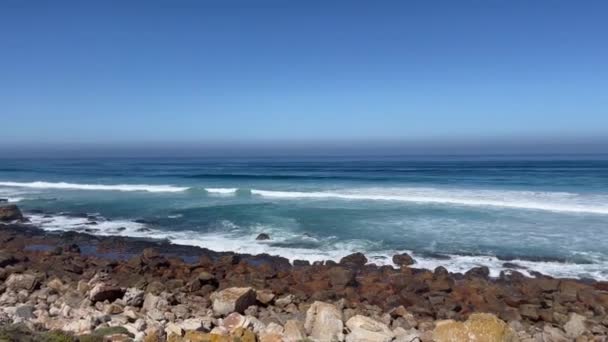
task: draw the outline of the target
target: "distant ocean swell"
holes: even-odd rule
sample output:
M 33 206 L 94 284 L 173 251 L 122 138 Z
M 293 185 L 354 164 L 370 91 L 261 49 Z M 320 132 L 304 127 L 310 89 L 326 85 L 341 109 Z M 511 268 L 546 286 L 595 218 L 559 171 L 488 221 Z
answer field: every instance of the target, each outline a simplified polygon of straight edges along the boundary
M 608 215 L 608 195 L 602 194 L 580 194 L 563 192 L 501 190 L 405 187 L 377 187 L 316 191 L 301 191 L 223 188 L 206 188 L 199 188 L 210 195 L 220 195 L 225 196 L 242 194 L 272 199 L 295 200 L 299 199 L 316 200 L 385 201 L 477 207 L 496 207 L 526 210 L 536 210 L 569 213 L 578 213 Z M 104 191 L 117 191 L 132 192 L 136 191 L 156 193 L 177 193 L 197 189 L 196 187 L 186 186 L 138 184 L 118 184 L 112 185 L 38 181 L 34 182 L 0 182 L 0 186 L 20 188 Z

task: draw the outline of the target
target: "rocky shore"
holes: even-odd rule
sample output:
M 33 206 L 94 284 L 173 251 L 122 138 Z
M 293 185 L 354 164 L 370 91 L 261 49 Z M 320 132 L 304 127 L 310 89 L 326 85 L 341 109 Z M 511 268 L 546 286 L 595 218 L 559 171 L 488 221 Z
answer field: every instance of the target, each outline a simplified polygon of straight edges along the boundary
M 0 207 L 0 247 L 0 340 L 33 341 L 261 341 L 401 341 L 606 341 L 608 333 L 608 283 L 589 280 L 557 279 L 538 274 L 533 279 L 514 271 L 491 279 L 487 267 L 474 268 L 464 274 L 453 274 L 440 267 L 432 271 L 415 268 L 415 261 L 407 255 L 396 255 L 393 260 L 399 267 L 369 265 L 364 255 L 356 253 L 336 262 L 329 261 L 312 264 L 266 255 L 240 255 L 232 253 L 219 253 L 197 247 L 172 245 L 168 242 L 119 237 L 102 237 L 79 233 L 46 232 L 28 224 L 16 207 Z

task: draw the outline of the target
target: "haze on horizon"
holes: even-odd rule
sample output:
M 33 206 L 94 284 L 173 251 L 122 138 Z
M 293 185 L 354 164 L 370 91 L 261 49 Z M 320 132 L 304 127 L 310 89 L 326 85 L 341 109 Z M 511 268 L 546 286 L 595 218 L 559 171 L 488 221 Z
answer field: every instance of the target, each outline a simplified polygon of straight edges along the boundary
M 0 155 L 41 151 L 69 152 L 127 150 L 135 154 L 146 146 L 171 151 L 207 149 L 215 153 L 356 153 L 504 153 L 602 153 L 608 151 L 608 20 L 608 3 L 601 1 L 386 1 L 381 4 L 361 1 L 182 1 L 26 2 L 9 0 L 0 3 L 0 120 Z

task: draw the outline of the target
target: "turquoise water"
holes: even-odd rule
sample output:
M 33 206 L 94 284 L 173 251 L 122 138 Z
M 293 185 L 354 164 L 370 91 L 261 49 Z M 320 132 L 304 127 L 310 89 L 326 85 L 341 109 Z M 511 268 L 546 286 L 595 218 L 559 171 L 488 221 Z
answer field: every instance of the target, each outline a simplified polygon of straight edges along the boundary
M 33 222 L 49 230 L 86 230 L 95 234 L 165 238 L 177 243 L 197 245 L 217 250 L 278 254 L 293 259 L 319 260 L 336 258 L 360 250 L 377 264 L 391 264 L 390 256 L 401 251 L 412 252 L 420 267 L 446 266 L 453 271 L 462 271 L 477 265 L 488 265 L 494 275 L 506 268 L 502 265 L 507 259 L 524 267 L 557 276 L 608 278 L 608 159 L 596 156 L 580 158 L 546 156 L 521 158 L 479 156 L 463 158 L 449 157 L 418 158 L 212 159 L 71 159 L 56 160 L 0 159 L 0 197 L 16 202 L 30 214 Z M 263 232 L 273 237 L 268 241 L 256 241 L 254 237 Z

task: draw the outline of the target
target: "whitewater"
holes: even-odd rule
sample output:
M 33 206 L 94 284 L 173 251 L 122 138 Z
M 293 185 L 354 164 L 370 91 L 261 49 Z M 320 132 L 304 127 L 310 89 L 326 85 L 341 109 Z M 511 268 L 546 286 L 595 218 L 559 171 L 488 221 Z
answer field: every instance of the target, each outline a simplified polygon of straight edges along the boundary
M 64 160 L 0 160 L 0 200 L 17 203 L 36 225 L 48 230 L 73 230 L 94 234 L 166 239 L 174 243 L 200 246 L 216 250 L 256 254 L 264 253 L 311 261 L 337 259 L 353 252 L 364 252 L 372 263 L 391 264 L 391 255 L 406 251 L 416 258 L 418 267 L 429 268 L 440 266 L 460 272 L 475 266 L 486 265 L 494 276 L 516 264 L 521 273 L 536 271 L 560 277 L 589 277 L 608 280 L 608 162 L 601 158 L 586 160 L 561 160 L 552 158 L 498 160 L 479 158 L 472 160 L 370 160 L 362 159 L 286 160 L 112 159 Z M 270 234 L 271 240 L 257 241 L 256 236 L 261 233 Z

